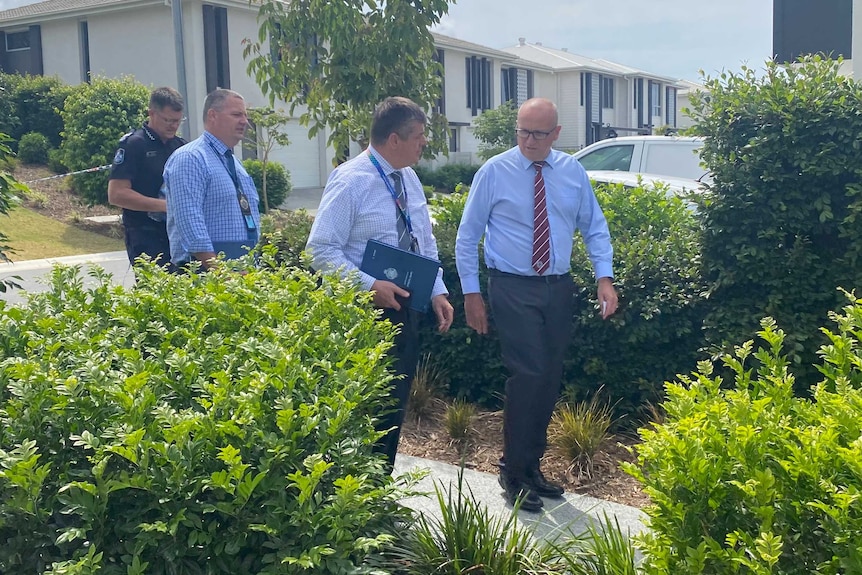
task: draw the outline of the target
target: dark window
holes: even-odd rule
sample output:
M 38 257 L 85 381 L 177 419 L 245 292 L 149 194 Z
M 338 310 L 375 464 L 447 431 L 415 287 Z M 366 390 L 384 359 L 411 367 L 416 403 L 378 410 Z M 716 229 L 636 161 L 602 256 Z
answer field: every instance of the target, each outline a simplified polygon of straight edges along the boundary
M 501 103 L 512 102 L 516 107 L 521 105 L 528 99 L 533 97 L 533 71 L 529 70 L 514 68 L 506 68 L 501 70 Z
M 584 107 L 585 93 L 585 77 L 584 73 L 580 73 L 580 105 Z
M 90 74 L 91 70 L 90 63 L 89 38 L 87 21 L 81 21 L 79 24 L 79 40 L 80 58 L 81 78 L 82 82 L 90 82 Z
M 615 80 L 611 77 L 602 76 L 602 80 L 601 84 L 602 90 L 601 96 L 602 108 L 610 109 L 614 109 L 614 90 Z
M 471 109 L 471 113 L 475 116 L 481 111 L 491 109 L 492 78 L 491 67 L 491 62 L 485 58 L 479 58 L 474 56 L 465 58 L 466 76 L 467 102 L 467 107 Z
M 666 114 L 665 123 L 670 126 L 676 127 L 676 89 L 672 87 L 666 87 L 665 114 Z
M 28 29 L 24 31 L 7 33 L 5 35 L 6 51 L 8 52 L 24 50 L 29 50 L 30 46 L 30 33 Z
M 433 59 L 439 66 L 437 74 L 440 79 L 440 96 L 436 102 L 433 111 L 444 116 L 445 114 L 445 57 L 443 49 L 437 49 L 434 54 Z
M 224 88 L 230 88 L 230 76 L 228 42 L 228 31 L 227 8 L 204 4 L 203 9 L 204 31 L 204 45 L 206 80 L 207 93 L 219 87 Z
M 459 152 L 459 145 L 458 128 L 449 128 L 449 133 L 448 152 Z
M 598 149 L 578 159 L 585 170 L 600 170 L 623 171 L 630 171 L 634 145 L 616 145 L 614 146 L 609 146 Z

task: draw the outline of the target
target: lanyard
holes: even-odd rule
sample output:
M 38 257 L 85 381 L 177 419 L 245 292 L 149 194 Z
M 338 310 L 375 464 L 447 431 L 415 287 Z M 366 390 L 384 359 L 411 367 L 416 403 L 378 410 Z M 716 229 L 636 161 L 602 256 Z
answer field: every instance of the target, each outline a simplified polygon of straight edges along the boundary
M 388 190 L 392 196 L 400 215 L 403 219 L 407 230 L 411 237 L 414 238 L 412 225 L 410 215 L 405 206 L 402 205 L 394 188 L 389 178 L 384 172 L 378 161 L 369 150 L 368 155 L 372 164 L 374 165 L 384 182 Z M 405 202 L 407 199 L 407 190 L 406 183 L 402 178 L 402 189 L 404 194 Z
M 257 241 L 257 232 L 249 201 L 246 195 L 243 191 L 237 175 L 235 165 L 228 166 L 227 161 L 235 162 L 232 154 L 228 159 L 224 154 L 220 154 L 212 143 L 207 143 L 216 154 L 234 184 L 237 196 L 238 203 L 244 220 L 248 235 L 249 240 Z

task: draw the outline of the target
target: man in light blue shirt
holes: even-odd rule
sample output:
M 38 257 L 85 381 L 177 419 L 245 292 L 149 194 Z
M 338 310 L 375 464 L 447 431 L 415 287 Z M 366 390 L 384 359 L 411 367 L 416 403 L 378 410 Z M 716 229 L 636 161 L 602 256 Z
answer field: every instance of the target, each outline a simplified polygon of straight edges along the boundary
M 248 124 L 245 102 L 241 95 L 233 91 L 219 88 L 209 94 L 204 102 L 203 118 L 205 130 L 201 136 L 178 150 L 169 159 L 165 166 L 164 175 L 167 209 L 167 228 L 170 241 L 172 263 L 180 270 L 192 260 L 200 262 L 205 270 L 215 265 L 218 252 L 223 251 L 228 259 L 240 255 L 244 246 L 252 247 L 257 243 L 259 227 L 258 195 L 253 180 L 233 154 L 233 149 L 244 137 Z
M 584 169 L 571 155 L 551 149 L 560 132 L 555 104 L 548 100 L 534 97 L 520 107 L 517 120 L 517 146 L 488 160 L 474 177 L 456 239 L 456 263 L 465 297 L 466 323 L 480 334 L 488 333 L 487 315 L 479 284 L 478 244 L 484 234 L 484 253 L 489 272 L 488 295 L 500 339 L 504 363 L 509 371 L 504 410 L 504 453 L 501 462 L 500 482 L 510 503 L 520 498 L 522 510 L 539 510 L 543 505 L 541 497 L 561 497 L 563 488 L 545 479 L 538 465 L 547 445 L 547 428 L 559 394 L 564 355 L 570 341 L 574 284 L 569 272 L 575 230 L 582 233 L 598 282 L 598 295 L 603 319 L 617 311 L 617 296 L 612 283 L 612 249 L 607 224 Z

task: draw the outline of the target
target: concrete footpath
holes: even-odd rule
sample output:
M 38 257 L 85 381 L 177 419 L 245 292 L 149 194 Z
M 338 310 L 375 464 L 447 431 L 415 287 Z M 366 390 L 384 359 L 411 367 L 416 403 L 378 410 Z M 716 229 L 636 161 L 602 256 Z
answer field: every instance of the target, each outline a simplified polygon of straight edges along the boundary
M 530 527 L 538 537 L 552 537 L 570 532 L 582 533 L 590 520 L 603 520 L 605 515 L 612 520 L 616 519 L 624 533 L 635 534 L 643 530 L 644 515 L 639 509 L 586 496 L 567 492 L 562 499 L 544 499 L 545 507 L 541 512 L 520 511 L 517 520 L 519 524 Z M 457 490 L 459 467 L 444 463 L 400 454 L 396 458 L 395 475 L 414 469 L 428 470 L 428 474 L 417 488 L 428 495 L 411 499 L 405 502 L 411 508 L 422 513 L 439 515 L 439 505 L 436 497 L 435 486 L 444 494 L 444 501 L 451 485 L 453 496 Z M 496 475 L 465 469 L 463 473 L 465 494 L 470 494 L 492 514 L 498 517 L 508 517 L 512 512 L 512 508 L 503 497 L 503 490 L 498 484 Z

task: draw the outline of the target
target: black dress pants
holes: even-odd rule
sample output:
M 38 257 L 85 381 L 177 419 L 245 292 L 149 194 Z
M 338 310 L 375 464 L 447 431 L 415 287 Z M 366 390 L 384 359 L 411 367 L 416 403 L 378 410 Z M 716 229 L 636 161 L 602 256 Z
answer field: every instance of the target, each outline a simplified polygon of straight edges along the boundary
M 137 258 L 144 254 L 149 255 L 159 266 L 170 265 L 170 246 L 165 226 L 154 221 L 151 226 L 132 225 L 124 227 L 125 245 L 130 262 L 133 266 Z
M 547 430 L 560 390 L 564 357 L 570 342 L 575 284 L 569 274 L 554 276 L 519 276 L 491 270 L 488 288 L 489 302 L 501 344 L 503 361 L 510 374 L 505 387 L 504 422 L 504 452 L 505 472 L 512 477 L 522 478 L 531 470 L 536 468 L 547 447 Z
M 407 405 L 420 354 L 419 335 L 420 324 L 425 315 L 408 308 L 403 300 L 401 310 L 385 309 L 381 319 L 387 319 L 394 325 L 400 325 L 400 332 L 396 335 L 393 347 L 389 351 L 389 356 L 393 358 L 392 369 L 396 377 L 391 383 L 391 392 L 394 402 L 387 412 L 379 418 L 377 430 L 391 430 L 375 445 L 374 452 L 385 454 L 388 458 L 389 472 L 391 472 L 394 465 Z

